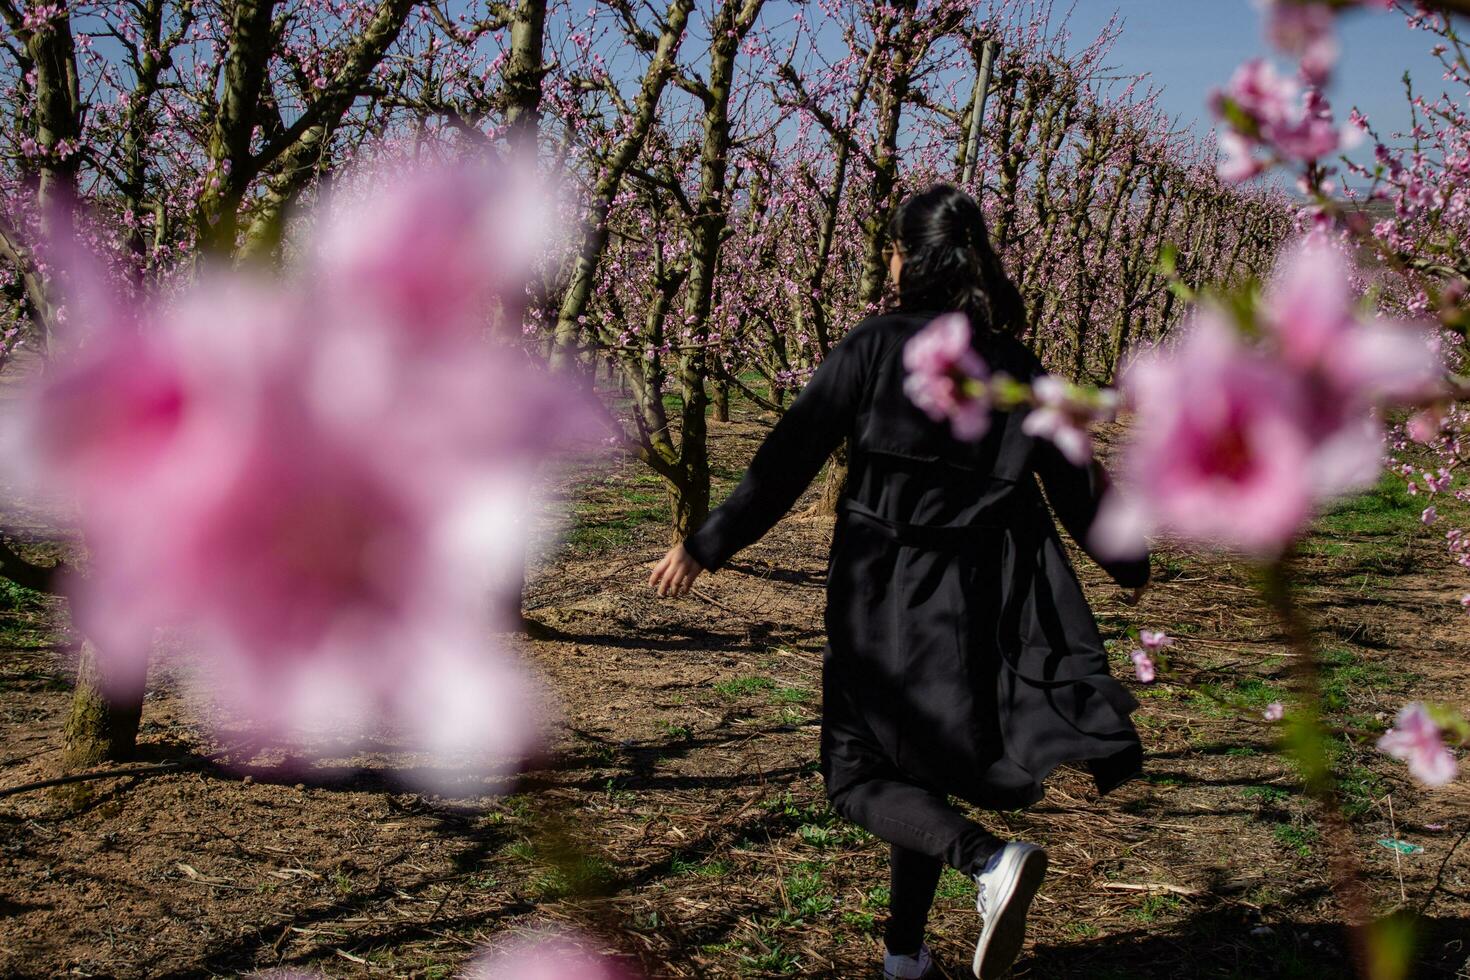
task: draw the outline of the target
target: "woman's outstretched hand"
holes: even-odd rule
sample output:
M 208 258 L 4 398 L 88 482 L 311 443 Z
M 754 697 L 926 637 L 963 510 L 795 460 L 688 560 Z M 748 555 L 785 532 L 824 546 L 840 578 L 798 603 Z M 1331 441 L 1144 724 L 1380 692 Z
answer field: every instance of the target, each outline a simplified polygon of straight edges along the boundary
M 688 593 L 697 577 L 704 569 L 685 549 L 682 543 L 672 547 L 653 569 L 649 579 L 649 585 L 657 590 L 660 596 L 680 596 Z

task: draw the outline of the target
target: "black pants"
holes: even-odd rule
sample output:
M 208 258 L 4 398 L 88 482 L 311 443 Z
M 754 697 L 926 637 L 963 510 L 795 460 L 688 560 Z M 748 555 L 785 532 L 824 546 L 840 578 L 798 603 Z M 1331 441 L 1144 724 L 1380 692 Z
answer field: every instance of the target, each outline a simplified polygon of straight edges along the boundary
M 926 921 L 944 864 L 973 875 L 1004 843 L 950 805 L 944 796 L 906 781 L 894 773 L 849 784 L 830 796 L 835 811 L 891 844 L 890 915 L 885 935 L 888 951 L 897 954 L 912 954 L 921 947 Z

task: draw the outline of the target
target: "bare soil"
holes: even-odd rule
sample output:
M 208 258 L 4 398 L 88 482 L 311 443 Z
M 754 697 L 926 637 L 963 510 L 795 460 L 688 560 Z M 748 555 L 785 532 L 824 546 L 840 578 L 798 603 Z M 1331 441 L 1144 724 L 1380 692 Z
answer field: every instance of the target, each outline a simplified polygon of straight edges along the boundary
M 886 894 L 886 846 L 829 813 L 816 769 L 825 559 L 831 520 L 794 515 L 690 598 L 660 602 L 643 583 L 665 543 L 662 490 L 636 463 L 569 466 L 546 481 L 576 515 L 567 540 L 538 557 L 525 598 L 539 635 L 512 641 L 564 702 L 547 759 L 512 787 L 468 780 L 460 798 L 429 797 L 406 790 L 400 775 L 417 761 L 387 743 L 289 775 L 261 766 L 219 766 L 202 705 L 160 669 L 145 704 L 140 763 L 180 762 L 182 769 L 0 797 L 0 976 L 194 977 L 283 969 L 334 976 L 452 977 L 477 948 L 545 925 L 576 924 L 656 977 L 877 977 Z M 1180 658 L 1244 711 L 1167 686 L 1134 686 L 1144 705 L 1136 717 L 1149 754 L 1146 776 L 1100 800 L 1081 771 L 1058 772 L 1043 803 L 1025 812 L 976 815 L 999 833 L 1047 845 L 1053 867 L 1036 907 L 1016 978 L 1349 977 L 1339 913 L 1328 889 L 1323 832 L 1259 708 L 1286 692 L 1289 653 L 1244 564 L 1170 551 L 1157 558 L 1157 588 L 1132 609 L 1094 566 L 1077 560 L 1106 637 L 1133 627 L 1165 629 L 1180 639 Z M 1453 599 L 1470 587 L 1408 501 L 1387 495 L 1384 511 L 1330 519 L 1307 545 L 1302 582 L 1326 655 L 1332 720 L 1372 733 L 1415 697 L 1470 704 L 1465 618 Z M 1353 846 L 1376 911 L 1408 910 L 1417 916 L 1416 977 L 1470 977 L 1470 780 L 1425 792 L 1365 740 L 1340 739 L 1334 757 L 1352 819 Z M 0 620 L 0 790 L 55 776 L 75 639 L 58 604 L 8 593 Z M 943 880 L 929 940 L 955 977 L 966 975 L 977 924 L 970 883 L 953 873 Z M 717 490 L 726 493 L 765 430 L 759 419 L 714 426 Z M 1123 644 L 1113 650 L 1115 673 L 1131 676 Z M 1397 838 L 1423 850 L 1403 855 L 1378 842 Z

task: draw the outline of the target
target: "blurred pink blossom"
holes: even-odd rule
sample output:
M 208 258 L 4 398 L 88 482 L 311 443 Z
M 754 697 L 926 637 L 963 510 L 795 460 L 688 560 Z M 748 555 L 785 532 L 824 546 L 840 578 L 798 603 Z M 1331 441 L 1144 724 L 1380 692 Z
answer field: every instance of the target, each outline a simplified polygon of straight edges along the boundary
M 1381 468 L 1385 437 L 1382 425 L 1370 411 L 1379 404 L 1423 397 L 1434 391 L 1444 371 L 1428 330 L 1416 324 L 1396 323 L 1370 318 L 1358 312 L 1351 287 L 1352 267 L 1340 251 L 1310 238 L 1290 248 L 1278 264 L 1277 273 L 1264 298 L 1261 318 L 1283 361 L 1299 375 L 1308 390 L 1309 436 L 1316 446 L 1311 467 L 1318 492 L 1325 498 L 1373 484 Z
M 467 159 L 416 170 L 394 170 L 390 188 L 378 173 L 368 172 L 364 181 L 348 182 L 322 208 L 311 243 L 309 273 L 315 277 L 326 301 L 363 318 L 384 318 L 388 325 L 428 340 L 433 334 L 484 325 L 488 306 L 496 302 L 519 302 L 534 257 L 546 240 L 553 218 L 553 201 L 532 174 L 517 167 L 493 168 L 483 161 Z
M 1335 17 L 1333 11 L 1326 6 L 1313 3 L 1300 3 L 1293 0 L 1260 0 L 1259 5 L 1265 9 L 1267 37 L 1278 49 L 1299 59 L 1304 77 L 1316 86 L 1326 82 L 1337 59 L 1339 51 L 1335 33 Z
M 904 387 L 910 399 L 934 421 L 948 420 L 955 438 L 966 440 L 980 439 L 989 428 L 991 404 L 982 387 L 989 376 L 988 367 L 973 346 L 970 323 L 963 313 L 949 313 L 936 318 L 907 341 L 903 353 L 903 361 L 907 374 Z
M 1352 403 L 1421 397 L 1435 390 L 1443 369 L 1431 332 L 1421 325 L 1383 320 L 1363 315 L 1357 310 L 1352 288 L 1353 267 L 1339 250 L 1314 239 L 1305 239 L 1288 249 L 1278 264 L 1276 276 L 1265 297 L 1263 319 L 1289 365 L 1305 373 L 1318 375 L 1332 389 L 1328 397 L 1347 397 Z
M 1254 144 L 1243 136 L 1231 129 L 1219 134 L 1219 147 L 1224 155 L 1217 170 L 1221 178 L 1228 183 L 1239 183 L 1256 177 L 1267 169 L 1267 164 L 1254 155 Z
M 1272 163 L 1283 161 L 1314 161 L 1362 138 L 1361 129 L 1351 125 L 1341 130 L 1334 121 L 1329 102 L 1316 86 L 1304 90 L 1295 79 L 1281 74 L 1265 59 L 1254 59 L 1239 66 L 1226 87 L 1211 94 L 1209 107 L 1228 127 L 1219 142 L 1225 157 L 1220 166 L 1221 179 L 1234 182 L 1254 176 Z M 1253 154 L 1259 149 L 1267 152 L 1268 160 L 1258 160 Z
M 1141 649 L 1132 651 L 1130 655 L 1135 667 L 1136 676 L 1140 682 L 1145 684 L 1152 683 L 1156 678 L 1156 667 L 1155 663 L 1148 653 Z
M 1263 718 L 1268 721 L 1280 721 L 1284 717 L 1285 711 L 1284 705 L 1280 702 L 1272 702 L 1266 706 L 1263 712 Z
M 1027 434 L 1047 439 L 1054 443 L 1068 460 L 1079 467 L 1085 465 L 1092 459 L 1093 445 L 1089 429 L 1091 423 L 1112 418 L 1116 407 L 1116 395 L 1110 391 L 1089 393 L 1051 374 L 1034 379 L 1031 390 L 1036 407 L 1028 413 L 1022 424 L 1023 431 Z
M 481 957 L 472 962 L 464 974 L 464 980 L 634 980 L 635 974 L 620 962 L 608 956 L 587 950 L 594 942 L 587 937 L 573 934 L 553 934 L 541 936 L 530 936 L 516 940 L 504 948 Z
M 1453 780 L 1457 772 L 1456 760 L 1444 742 L 1440 728 L 1431 717 L 1425 705 L 1420 702 L 1411 702 L 1401 709 L 1392 728 L 1378 739 L 1377 746 L 1380 751 L 1407 763 L 1412 776 L 1424 785 L 1434 787 L 1446 784 Z
M 1223 314 L 1208 306 L 1198 311 L 1190 329 L 1172 356 L 1155 353 L 1133 362 L 1125 371 L 1122 385 L 1135 410 L 1131 439 L 1123 455 L 1122 486 L 1105 500 L 1091 536 L 1100 553 L 1122 557 L 1144 551 L 1143 534 L 1163 529 L 1192 540 L 1260 556 L 1275 555 L 1311 515 L 1313 492 L 1305 461 L 1310 456 L 1302 383 L 1291 371 L 1245 346 Z
M 1175 640 L 1162 631 L 1141 630 L 1139 635 L 1141 647 L 1150 652 L 1156 652 L 1175 645 Z
M 1381 406 L 1433 396 L 1442 382 L 1443 367 L 1429 331 L 1418 325 L 1372 319 L 1357 311 L 1351 287 L 1352 268 L 1342 254 L 1317 242 L 1302 242 L 1286 252 L 1256 314 L 1266 343 L 1249 347 L 1223 311 L 1203 306 L 1172 355 L 1148 354 L 1124 370 L 1123 389 L 1137 410 L 1131 440 L 1124 453 L 1121 489 L 1105 500 L 1092 536 L 1101 552 L 1120 557 L 1142 553 L 1145 534 L 1167 530 L 1187 539 L 1263 557 L 1274 556 L 1301 530 L 1318 504 L 1374 483 L 1382 469 L 1385 429 L 1375 410 Z
M 187 661 L 257 733 L 291 742 L 325 732 L 351 737 L 383 724 L 400 727 L 424 751 L 491 758 L 495 769 L 531 751 L 537 736 L 537 692 L 510 657 L 484 640 L 517 596 L 530 466 L 564 440 L 592 433 L 592 408 L 511 350 L 488 343 L 484 329 L 496 306 L 517 310 L 531 239 L 516 229 L 521 199 L 507 191 L 505 174 L 460 165 L 411 177 L 379 172 L 366 182 L 371 192 L 333 214 L 305 244 L 311 272 L 272 282 L 244 271 L 208 270 L 171 301 L 132 302 L 110 291 L 100 271 L 80 255 L 68 256 L 79 342 L 23 400 L 15 443 L 30 482 L 75 499 L 89 550 L 89 574 L 71 583 L 74 611 L 104 656 L 135 662 L 149 655 L 154 628 L 185 626 L 200 650 Z

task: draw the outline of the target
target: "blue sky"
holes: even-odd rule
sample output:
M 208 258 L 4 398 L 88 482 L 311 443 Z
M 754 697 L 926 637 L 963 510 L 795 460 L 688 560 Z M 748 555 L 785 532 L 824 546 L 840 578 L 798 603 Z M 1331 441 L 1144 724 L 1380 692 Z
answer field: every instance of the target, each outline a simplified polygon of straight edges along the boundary
M 1271 52 L 1262 35 L 1262 19 L 1250 0 L 1077 0 L 1070 21 L 1075 47 L 1092 40 L 1116 11 L 1125 22 L 1109 62 L 1124 72 L 1149 72 L 1162 91 L 1161 106 L 1182 124 L 1207 130 L 1212 124 L 1205 102 L 1211 89 L 1226 82 L 1236 66 L 1248 58 Z M 1340 117 L 1345 118 L 1351 106 L 1358 106 L 1384 135 L 1410 126 L 1401 80 L 1405 68 L 1412 72 L 1417 90 L 1437 94 L 1443 90 L 1442 67 L 1428 52 L 1436 39 L 1426 32 L 1409 29 L 1400 15 L 1361 11 L 1340 18 L 1342 61 L 1329 94 Z M 1353 157 L 1366 159 L 1372 147 L 1362 147 Z

